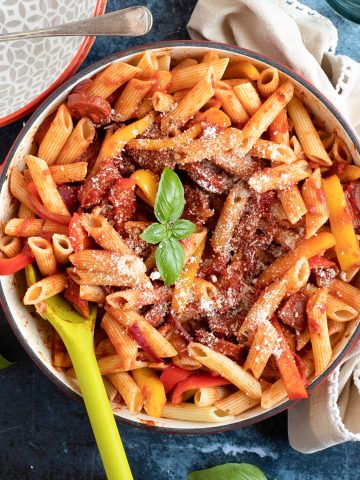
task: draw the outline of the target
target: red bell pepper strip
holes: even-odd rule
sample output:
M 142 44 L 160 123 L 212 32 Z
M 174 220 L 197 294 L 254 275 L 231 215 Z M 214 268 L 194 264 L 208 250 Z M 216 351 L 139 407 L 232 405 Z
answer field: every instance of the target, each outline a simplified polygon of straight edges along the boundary
M 324 269 L 331 268 L 337 268 L 337 265 L 332 261 L 331 261 L 324 257 L 318 255 L 314 255 L 316 256 L 311 257 L 308 261 L 310 269 L 319 268 L 326 268 Z
M 81 222 L 80 216 L 78 213 L 74 213 L 70 221 L 69 226 L 69 237 L 72 248 L 76 252 L 83 250 L 92 248 L 93 242 L 82 225 Z
M 193 373 L 192 375 L 184 380 L 180 381 L 176 386 L 173 393 L 172 400 L 172 404 L 176 405 L 181 403 L 183 395 L 186 391 L 191 390 L 198 389 L 202 387 L 213 387 L 231 384 L 232 383 L 220 376 L 214 376 L 209 373 Z
M 171 363 L 162 373 L 160 376 L 160 380 L 161 380 L 164 386 L 166 394 L 170 392 L 178 383 L 184 380 L 192 375 L 193 371 L 180 368 Z
M 34 261 L 34 257 L 27 252 L 28 251 L 24 251 L 19 254 L 11 258 L 0 259 L 0 275 L 7 275 L 15 273 L 21 270 Z
M 67 226 L 70 223 L 71 217 L 69 216 L 62 215 L 51 212 L 40 202 L 37 190 L 35 185 L 33 182 L 29 182 L 28 187 L 28 191 L 30 195 L 29 197 L 30 203 L 31 203 L 35 213 L 41 218 L 45 219 L 50 220 L 56 223 Z
M 278 334 L 279 342 L 277 345 L 277 350 L 274 355 L 277 367 L 283 380 L 290 400 L 306 398 L 308 397 L 304 382 L 295 361 L 294 356 L 290 348 L 279 323 L 275 318 L 272 322 Z
M 86 318 L 89 316 L 89 302 L 80 298 L 80 286 L 70 279 L 68 279 L 67 287 L 64 293 L 64 297 L 69 301 L 82 316 Z

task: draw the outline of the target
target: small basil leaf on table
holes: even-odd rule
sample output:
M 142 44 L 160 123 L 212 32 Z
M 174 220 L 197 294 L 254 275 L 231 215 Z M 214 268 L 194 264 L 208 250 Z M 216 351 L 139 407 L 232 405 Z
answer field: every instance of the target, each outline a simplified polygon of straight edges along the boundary
M 267 480 L 264 474 L 256 466 L 249 464 L 242 463 L 242 464 L 229 463 L 204 470 L 195 471 L 189 474 L 188 475 L 188 480 Z
M 167 229 L 165 225 L 157 223 L 152 224 L 146 228 L 140 236 L 140 238 L 147 242 L 152 244 L 156 244 L 160 242 L 166 238 L 167 236 Z
M 6 359 L 0 354 L 0 370 L 8 367 L 11 365 L 12 365 L 13 362 L 11 362 Z
M 195 229 L 195 225 L 191 222 L 187 220 L 183 219 L 176 221 L 171 228 L 171 237 L 177 240 L 183 239 L 194 233 Z
M 155 254 L 156 264 L 160 274 L 166 286 L 174 283 L 178 277 L 183 267 L 185 258 L 185 252 L 183 247 L 178 241 L 171 238 L 169 238 L 160 242 L 160 243 L 156 250 Z
M 177 174 L 167 167 L 163 171 L 161 177 L 156 198 L 154 210 L 155 215 L 158 221 L 162 223 L 173 223 L 181 217 L 184 209 L 184 188 Z

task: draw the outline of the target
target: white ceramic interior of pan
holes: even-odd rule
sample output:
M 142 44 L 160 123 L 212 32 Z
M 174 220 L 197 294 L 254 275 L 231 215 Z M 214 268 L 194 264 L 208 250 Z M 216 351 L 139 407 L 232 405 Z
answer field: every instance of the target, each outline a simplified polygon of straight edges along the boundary
M 22 300 L 24 289 L 24 279 L 20 274 L 16 276 L 0 277 L 0 282 L 9 308 L 19 333 L 37 358 L 37 362 L 51 377 L 55 376 L 65 386 L 78 393 L 79 391 L 75 382 L 68 378 L 63 372 L 56 369 L 52 366 L 49 344 L 49 325 L 22 304 Z M 233 423 L 244 420 L 248 423 L 257 422 L 257 417 L 265 413 L 259 406 L 240 415 L 235 420 L 214 424 L 163 419 L 156 419 L 143 414 L 132 416 L 125 407 L 120 409 L 115 409 L 115 413 L 118 417 L 142 424 L 147 424 L 165 429 L 187 430 L 210 429 L 217 427 L 228 427 Z M 343 139 L 350 149 L 356 162 L 360 165 L 359 154 L 348 135 L 333 114 L 322 104 L 320 100 L 298 82 L 292 79 L 298 91 L 301 91 L 303 99 L 316 116 L 325 122 L 327 129 L 334 131 Z M 76 83 L 92 76 L 98 71 L 106 67 L 105 65 L 84 76 L 72 84 L 65 90 L 35 119 L 28 133 L 14 153 L 11 162 L 11 166 L 19 166 L 22 170 L 24 167 L 23 156 L 31 152 L 33 135 L 43 120 L 63 102 Z M 174 58 L 195 57 L 202 57 L 207 50 L 217 50 L 220 55 L 240 59 L 249 57 L 225 50 L 202 46 L 180 46 L 174 47 L 154 49 L 157 54 L 170 51 Z M 0 193 L 0 221 L 2 225 L 15 214 L 14 203 L 9 196 L 7 178 Z M 349 323 L 343 338 L 333 351 L 333 362 L 337 358 L 355 331 L 358 322 L 353 321 Z M 141 54 L 138 53 L 117 58 L 126 61 L 134 62 Z M 254 61 L 260 65 L 268 67 L 268 64 Z

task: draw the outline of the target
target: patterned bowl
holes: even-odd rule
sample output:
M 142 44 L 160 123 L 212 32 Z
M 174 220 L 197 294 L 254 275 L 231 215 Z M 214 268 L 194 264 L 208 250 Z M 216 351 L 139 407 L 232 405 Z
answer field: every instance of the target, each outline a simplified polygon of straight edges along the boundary
M 92 46 L 95 37 L 50 37 L 27 40 L 19 40 L 0 43 L 0 126 L 3 126 L 19 118 L 35 108 L 37 104 L 78 69 Z M 9 33 L 49 27 L 103 14 L 106 6 L 106 0 L 1 0 L 0 11 L 0 33 Z
M 144 50 L 152 49 L 158 56 L 169 52 L 174 58 L 181 59 L 191 56 L 200 58 L 209 50 L 216 51 L 222 56 L 226 55 L 232 58 L 249 60 L 262 67 L 274 66 L 291 79 L 297 92 L 301 92 L 302 99 L 309 108 L 326 126 L 331 131 L 336 131 L 350 149 L 356 164 L 360 166 L 360 144 L 354 132 L 334 106 L 314 87 L 293 71 L 257 53 L 237 47 L 218 43 L 187 41 L 169 41 L 132 48 L 101 60 L 81 71 L 51 95 L 31 117 L 16 140 L 5 162 L 5 168 L 0 180 L 0 222 L 4 223 L 13 216 L 15 205 L 10 196 L 8 182 L 10 169 L 13 165 L 24 169 L 24 156 L 30 152 L 35 132 L 44 119 L 57 109 L 75 85 L 87 78 L 91 77 L 113 62 L 120 59 L 126 62 L 134 61 Z M 50 324 L 38 317 L 34 318 L 31 311 L 22 303 L 25 288 L 23 276 L 19 275 L 0 276 L 0 301 L 10 325 L 18 339 L 32 359 L 49 378 L 68 395 L 77 399 L 81 398 L 77 384 L 64 373 L 52 365 L 49 344 Z M 131 415 L 127 409 L 117 406 L 114 410 L 115 416 L 123 423 L 130 425 L 166 433 L 189 433 L 204 434 L 224 431 L 246 426 L 266 419 L 294 405 L 296 401 L 285 400 L 272 408 L 264 410 L 258 405 L 232 419 L 217 423 L 193 422 L 150 417 L 143 413 Z M 311 392 L 331 373 L 351 348 L 360 334 L 360 320 L 356 319 L 348 323 L 342 338 L 333 350 L 332 360 L 327 369 L 310 384 L 307 390 Z

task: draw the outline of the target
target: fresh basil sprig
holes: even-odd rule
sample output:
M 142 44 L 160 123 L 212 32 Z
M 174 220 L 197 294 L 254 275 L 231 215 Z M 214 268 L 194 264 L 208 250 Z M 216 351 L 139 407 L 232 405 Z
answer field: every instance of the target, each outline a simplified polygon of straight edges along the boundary
M 267 480 L 265 476 L 260 469 L 253 465 L 243 463 L 239 464 L 233 463 L 221 465 L 215 467 L 203 470 L 195 471 L 187 475 L 188 480 Z
M 154 223 L 147 227 L 141 235 L 142 239 L 151 244 L 159 244 L 155 253 L 156 264 L 160 274 L 166 285 L 174 284 L 184 266 L 185 252 L 183 247 L 178 241 L 184 239 L 190 235 L 195 231 L 195 225 L 190 221 L 180 218 L 184 210 L 185 201 L 184 194 L 184 188 L 177 174 L 167 167 L 163 171 L 160 180 L 155 202 L 154 211 L 156 218 L 161 223 Z

